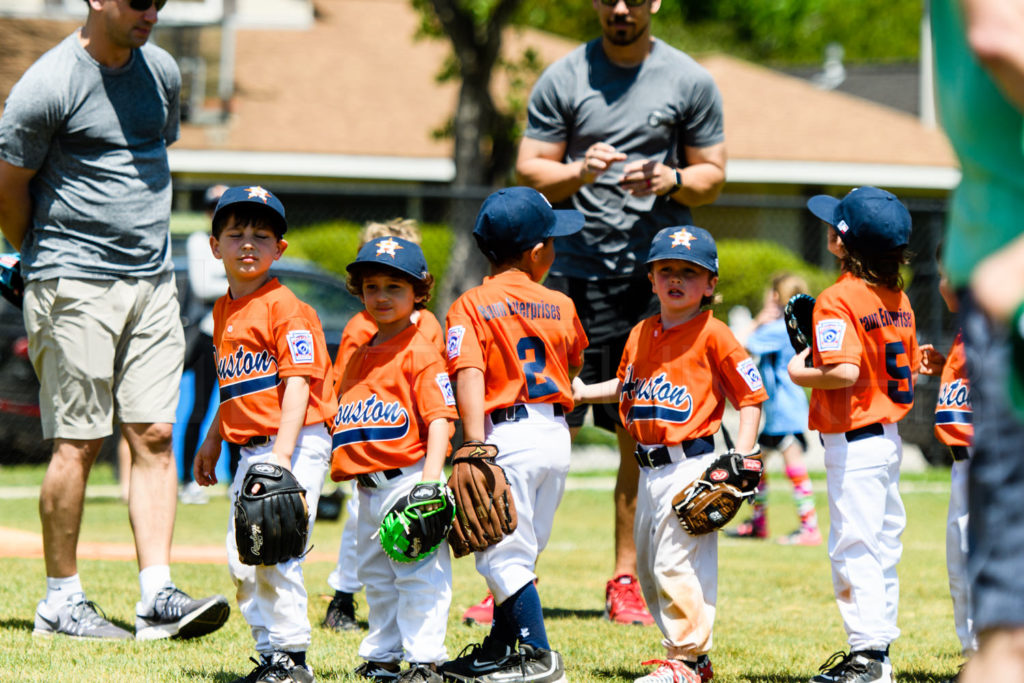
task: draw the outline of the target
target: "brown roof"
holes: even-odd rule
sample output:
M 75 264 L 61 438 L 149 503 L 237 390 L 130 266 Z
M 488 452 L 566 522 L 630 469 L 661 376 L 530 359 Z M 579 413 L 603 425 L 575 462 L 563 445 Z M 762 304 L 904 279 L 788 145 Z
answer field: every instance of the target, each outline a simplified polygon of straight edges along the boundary
M 185 125 L 175 149 L 241 150 L 433 158 L 451 158 L 451 141 L 434 139 L 431 132 L 443 126 L 453 110 L 457 93 L 455 83 L 438 84 L 435 79 L 450 51 L 445 40 L 415 39 L 419 17 L 407 0 L 316 0 L 317 19 L 310 30 L 239 30 L 237 37 L 236 68 L 237 93 L 232 103 L 233 115 L 224 126 Z M 776 160 L 955 166 L 954 158 L 942 132 L 925 128 L 911 115 L 846 94 L 818 90 L 805 81 L 723 55 L 701 59 L 723 91 L 729 159 Z M 35 58 L 72 30 L 73 23 L 36 20 L 5 20 L 0 31 L 0 95 L 5 96 L 13 82 Z M 536 30 L 508 30 L 505 49 L 509 55 L 519 55 L 526 45 L 534 47 L 546 65 L 568 52 L 577 44 Z

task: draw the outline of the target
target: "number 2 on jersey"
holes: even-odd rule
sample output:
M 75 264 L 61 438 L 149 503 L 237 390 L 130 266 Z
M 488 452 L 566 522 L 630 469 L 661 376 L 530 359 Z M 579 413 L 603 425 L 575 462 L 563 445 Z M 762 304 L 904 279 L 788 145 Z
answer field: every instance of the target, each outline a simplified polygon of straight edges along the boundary
M 546 366 L 546 351 L 542 340 L 535 336 L 528 336 L 520 339 L 516 346 L 518 357 L 523 362 L 522 367 L 527 382 L 528 397 L 532 399 L 539 398 L 557 393 L 558 389 L 554 381 L 542 375 Z
M 887 383 L 887 394 L 893 402 L 899 404 L 909 404 L 913 402 L 913 395 L 912 374 L 909 363 L 900 364 L 900 355 L 906 355 L 904 344 L 900 341 L 886 343 L 885 350 L 886 369 L 892 380 Z M 905 379 L 907 390 L 900 390 L 901 383 Z

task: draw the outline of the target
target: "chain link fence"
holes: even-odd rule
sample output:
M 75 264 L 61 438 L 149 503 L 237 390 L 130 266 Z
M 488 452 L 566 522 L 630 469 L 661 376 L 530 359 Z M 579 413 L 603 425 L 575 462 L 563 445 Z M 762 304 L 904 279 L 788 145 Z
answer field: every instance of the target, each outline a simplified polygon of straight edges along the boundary
M 422 226 L 424 255 L 441 288 L 456 244 L 450 224 L 454 204 L 459 200 L 478 206 L 491 190 L 483 187 L 457 191 L 446 185 L 358 184 L 327 189 L 270 184 L 281 198 L 289 215 L 289 255 L 310 259 L 343 280 L 345 265 L 355 257 L 361 228 L 369 221 L 385 222 L 398 217 L 416 219 Z M 825 190 L 807 187 L 791 194 L 724 194 L 715 204 L 694 210 L 694 223 L 708 229 L 719 243 L 723 266 L 718 289 L 721 299 L 714 312 L 724 320 L 733 306 L 744 305 L 756 315 L 765 288 L 781 266 L 797 265 L 802 273 L 808 273 L 814 295 L 837 277 L 835 259 L 827 252 L 825 227 L 805 209 L 805 198 Z M 935 255 L 944 225 L 946 204 L 943 199 L 905 198 L 915 223 L 910 248 L 915 253 L 907 273 L 907 291 L 916 314 L 919 339 L 945 352 L 953 340 L 952 320 L 938 292 L 939 275 Z M 27 363 L 19 314 L 4 301 L 0 306 L 0 464 L 25 456 L 25 444 L 35 445 L 33 460 L 46 459 L 29 398 L 34 378 L 24 372 Z M 904 439 L 920 446 L 931 463 L 946 462 L 946 452 L 933 437 L 932 426 L 939 379 L 921 376 L 917 384 L 913 411 L 900 425 Z M 205 228 L 206 220 L 202 213 L 202 196 L 205 186 L 177 183 L 172 229 L 186 231 Z M 484 271 L 480 259 L 457 268 Z M 439 297 L 435 294 L 433 310 L 443 320 Z

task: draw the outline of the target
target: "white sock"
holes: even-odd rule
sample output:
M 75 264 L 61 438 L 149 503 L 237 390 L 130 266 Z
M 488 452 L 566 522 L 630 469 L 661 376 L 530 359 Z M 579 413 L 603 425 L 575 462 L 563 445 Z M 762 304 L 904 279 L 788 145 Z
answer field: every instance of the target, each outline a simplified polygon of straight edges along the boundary
M 145 614 L 152 610 L 159 591 L 169 584 L 172 584 L 169 565 L 154 565 L 139 571 L 139 578 L 141 597 L 141 613 Z
M 47 577 L 46 581 L 47 585 L 47 591 L 45 600 L 48 607 L 54 608 L 58 607 L 63 603 L 69 600 L 71 596 L 77 593 L 84 593 L 79 576 L 77 573 L 69 577 Z

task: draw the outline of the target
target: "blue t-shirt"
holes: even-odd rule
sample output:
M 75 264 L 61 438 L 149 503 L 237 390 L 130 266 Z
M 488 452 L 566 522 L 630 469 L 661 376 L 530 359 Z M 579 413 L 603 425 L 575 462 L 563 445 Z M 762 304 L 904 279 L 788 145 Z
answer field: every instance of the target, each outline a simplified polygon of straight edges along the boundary
M 765 416 L 765 424 L 762 433 L 768 435 L 780 435 L 804 432 L 808 419 L 808 401 L 804 390 L 792 382 L 787 371 L 788 364 L 795 354 L 789 339 L 784 320 L 780 319 L 760 326 L 748 338 L 746 346 L 750 353 L 759 357 L 759 367 L 769 398 L 763 405 Z

